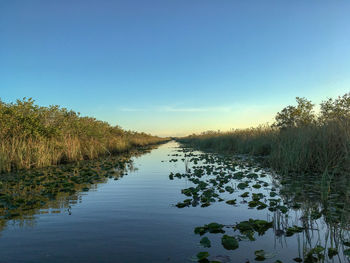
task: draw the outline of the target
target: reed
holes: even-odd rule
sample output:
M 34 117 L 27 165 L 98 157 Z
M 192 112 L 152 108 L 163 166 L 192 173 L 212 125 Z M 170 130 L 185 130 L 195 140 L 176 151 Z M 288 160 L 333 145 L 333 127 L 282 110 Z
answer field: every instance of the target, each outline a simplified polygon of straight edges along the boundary
M 67 162 L 96 158 L 102 155 L 119 153 L 127 151 L 133 148 L 161 142 L 167 140 L 166 138 L 161 138 L 147 134 L 123 130 L 118 126 L 112 126 L 107 123 L 88 117 L 81 117 L 79 113 L 62 108 L 58 106 L 42 107 L 35 104 L 33 100 L 24 98 L 23 100 L 17 100 L 16 103 L 5 103 L 0 101 L 0 172 L 7 172 L 20 169 L 26 169 L 34 167 L 42 167 Z
M 330 99 L 321 103 L 321 110 L 319 114 L 315 114 L 312 110 L 312 103 L 304 99 L 297 98 L 298 103 L 298 107 L 289 106 L 276 115 L 276 123 L 271 126 L 265 125 L 255 128 L 235 130 L 228 132 L 206 132 L 199 135 L 193 135 L 179 139 L 180 142 L 205 150 L 238 154 L 249 154 L 259 156 L 263 156 L 267 164 L 278 171 L 288 173 L 292 172 L 301 173 L 306 173 L 315 172 L 320 174 L 327 173 L 350 173 L 350 93 L 334 100 Z

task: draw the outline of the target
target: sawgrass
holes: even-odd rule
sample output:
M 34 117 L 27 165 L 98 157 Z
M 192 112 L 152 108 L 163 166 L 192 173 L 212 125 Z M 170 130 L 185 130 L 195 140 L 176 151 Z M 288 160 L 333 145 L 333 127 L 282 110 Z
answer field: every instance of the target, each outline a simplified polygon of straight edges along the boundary
M 264 157 L 265 162 L 273 168 L 280 172 L 291 173 L 289 172 L 304 173 L 315 172 L 321 174 L 347 173 L 350 172 L 350 93 L 334 100 L 329 99 L 321 104 L 321 111 L 318 115 L 313 113 L 312 108 L 313 104 L 304 99 L 297 98 L 299 103 L 298 107 L 289 106 L 276 115 L 277 124 L 271 126 L 265 125 L 255 128 L 243 129 L 239 129 L 228 132 L 207 132 L 197 135 L 196 134 L 179 139 L 180 142 L 205 150 L 238 154 L 249 154 Z
M 136 132 L 126 131 L 117 126 L 112 126 L 105 122 L 100 121 L 90 117 L 81 117 L 79 113 L 55 106 L 43 107 L 36 105 L 32 99 L 24 99 L 22 100 L 17 100 L 16 103 L 5 103 L 0 101 L 0 172 L 7 172 L 19 169 L 25 169 L 35 167 L 44 167 L 49 165 L 88 159 L 96 158 L 102 155 L 119 153 L 127 151 L 133 148 L 161 142 L 167 139 Z

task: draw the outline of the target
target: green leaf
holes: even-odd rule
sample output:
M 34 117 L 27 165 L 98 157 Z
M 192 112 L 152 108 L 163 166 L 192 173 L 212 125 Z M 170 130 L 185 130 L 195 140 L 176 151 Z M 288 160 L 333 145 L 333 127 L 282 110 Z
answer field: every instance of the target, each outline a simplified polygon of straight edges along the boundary
M 209 239 L 207 237 L 203 237 L 200 241 L 200 243 L 203 247 L 210 248 L 211 247 L 211 243 Z
M 224 225 L 216 223 L 211 223 L 207 225 L 204 226 L 208 229 L 209 233 L 224 233 L 223 229 L 221 229 L 225 226 Z
M 261 186 L 260 184 L 256 184 L 251 187 L 258 189 L 262 187 Z
M 234 200 L 229 200 L 225 202 L 230 205 L 235 205 L 236 203 L 236 199 L 232 199 Z
M 203 235 L 204 234 L 208 231 L 207 230 L 205 227 L 197 227 L 194 229 L 194 233 L 197 234 Z
M 256 258 L 254 259 L 257 261 L 264 261 L 266 259 L 265 256 L 265 251 L 263 250 L 258 250 L 254 252 Z
M 277 208 L 283 213 L 287 213 L 288 212 L 288 208 L 285 206 L 278 206 Z
M 255 256 L 256 256 L 255 260 L 258 261 L 265 261 L 263 260 L 271 258 L 275 257 L 276 254 L 274 253 L 267 253 L 263 250 L 258 250 L 254 252 Z
M 223 245 L 225 249 L 230 250 L 234 250 L 238 248 L 239 246 L 239 244 L 236 238 L 232 236 L 224 235 L 222 238 L 222 245 Z
M 277 193 L 275 192 L 270 192 L 270 196 L 273 197 L 277 196 Z
M 242 190 L 246 188 L 247 186 L 248 188 L 248 183 L 244 183 L 242 182 L 238 184 L 237 187 L 238 188 Z
M 209 257 L 209 253 L 207 252 L 199 252 L 197 255 L 197 259 L 200 261 L 208 258 L 206 257 Z
M 249 192 L 244 192 L 244 193 L 240 195 L 240 196 L 244 198 L 249 196 Z

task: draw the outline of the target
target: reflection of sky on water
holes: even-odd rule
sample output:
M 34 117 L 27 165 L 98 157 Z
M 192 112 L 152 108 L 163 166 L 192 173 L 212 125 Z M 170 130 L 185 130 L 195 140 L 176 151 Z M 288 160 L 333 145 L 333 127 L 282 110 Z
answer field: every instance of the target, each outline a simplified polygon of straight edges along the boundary
M 40 210 L 45 213 L 35 215 L 35 220 L 25 220 L 20 224 L 9 221 L 0 235 L 0 258 L 5 262 L 21 262 L 25 261 L 44 262 L 79 262 L 162 262 L 185 262 L 198 252 L 207 250 L 199 246 L 200 237 L 193 234 L 194 227 L 214 222 L 230 225 L 251 218 L 274 220 L 276 229 L 285 224 L 291 225 L 300 223 L 301 212 L 290 212 L 287 219 L 267 210 L 247 209 L 247 204 L 239 203 L 243 199 L 238 197 L 243 191 L 230 194 L 225 193 L 221 195 L 225 200 L 237 198 L 238 206 L 230 206 L 222 202 L 217 202 L 206 208 L 194 207 L 179 209 L 172 205 L 187 198 L 181 194 L 181 189 L 191 187 L 192 183 L 185 178 L 169 180 L 169 172 L 185 173 L 185 164 L 180 160 L 176 162 L 167 162 L 173 157 L 168 155 L 177 153 L 177 143 L 171 142 L 155 149 L 151 152 L 134 158 L 133 169 L 129 169 L 128 174 L 118 180 L 106 179 L 106 183 L 99 184 L 88 192 L 82 192 L 74 196 L 50 203 L 50 209 Z M 245 241 L 239 242 L 240 248 L 234 251 L 227 251 L 221 246 L 220 235 L 208 234 L 212 246 L 208 251 L 213 255 L 229 255 L 233 262 L 245 262 L 247 258 L 253 261 L 255 250 L 263 249 L 277 254 L 273 261 L 277 259 L 287 262 L 296 257 L 308 240 L 306 233 L 296 234 L 292 237 L 276 237 L 271 228 L 264 236 L 258 236 L 254 242 Z M 316 245 L 318 241 L 323 245 L 324 236 L 327 232 L 327 225 L 318 220 L 310 237 L 311 244 Z M 261 189 L 252 191 L 268 194 L 267 190 Z M 270 176 L 261 179 L 270 182 Z M 234 234 L 233 230 L 228 230 L 227 234 Z

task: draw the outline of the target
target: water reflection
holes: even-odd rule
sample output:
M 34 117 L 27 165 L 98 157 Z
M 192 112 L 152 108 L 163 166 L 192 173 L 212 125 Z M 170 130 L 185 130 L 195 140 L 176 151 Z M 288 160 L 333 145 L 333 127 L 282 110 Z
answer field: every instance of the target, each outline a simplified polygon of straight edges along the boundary
M 349 262 L 345 255 L 349 238 L 349 181 L 342 177 L 334 177 L 334 181 L 324 179 L 321 183 L 316 176 L 308 179 L 302 176 L 279 177 L 257 163 L 244 157 L 236 158 L 228 155 L 224 158 L 191 150 L 185 151 L 173 142 L 161 146 L 149 154 L 135 153 L 93 161 L 89 161 L 7 175 L 2 175 L 0 190 L 0 248 L 1 262 L 70 262 L 75 260 L 81 262 L 191 262 L 191 257 L 202 251 L 210 251 L 210 260 L 228 262 L 254 262 L 256 250 L 261 259 L 261 250 L 277 255 L 265 262 L 293 262 L 300 259 L 306 262 Z M 240 241 L 237 250 L 226 250 L 221 243 L 221 234 L 205 233 L 212 243 L 210 248 L 203 248 L 200 242 L 202 237 L 193 232 L 196 227 L 215 222 L 225 225 L 225 234 L 244 238 L 244 234 L 253 233 L 234 226 L 250 219 L 266 220 L 269 224 L 253 226 L 254 241 L 247 239 Z M 184 208 L 175 207 L 178 202 L 184 203 Z M 197 195 L 193 196 L 196 186 L 200 186 Z M 189 204 L 185 199 L 193 199 Z M 127 174 L 122 180 L 117 180 Z
M 345 246 L 350 239 L 350 183 L 346 175 L 334 177 L 330 177 L 326 175 L 322 177 L 315 175 L 304 176 L 300 175 L 276 177 L 274 182 L 280 189 L 279 193 L 282 199 L 294 209 L 292 217 L 279 214 L 274 214 L 275 230 L 276 236 L 280 236 L 285 235 L 286 226 L 291 225 L 301 225 L 304 230 L 298 236 L 298 241 L 299 257 L 304 257 L 304 262 L 326 262 L 330 261 L 335 262 L 344 262 L 348 261 L 346 255 L 349 255 L 349 246 Z
M 98 184 L 105 183 L 109 179 L 118 180 L 129 172 L 133 172 L 138 168 L 135 168 L 132 158 L 140 156 L 151 151 L 155 147 L 148 147 L 146 148 L 116 156 L 111 156 L 102 159 L 85 161 L 39 169 L 26 170 L 15 173 L 1 175 L 0 184 L 0 231 L 4 230 L 9 223 L 23 227 L 33 227 L 35 224 L 35 216 L 38 214 L 54 214 L 65 213 L 72 214 L 72 208 L 76 204 L 81 202 L 82 193 L 98 188 Z
M 350 237 L 349 233 L 350 217 L 350 183 L 347 175 L 330 176 L 326 174 L 322 176 L 316 175 L 296 175 L 280 176 L 261 166 L 255 161 L 245 156 L 225 156 L 207 153 L 195 152 L 189 148 L 185 148 L 179 151 L 184 155 L 174 154 L 170 162 L 183 161 L 186 173 L 170 174 L 169 179 L 184 178 L 194 183 L 195 185 L 180 191 L 189 198 L 176 204 L 178 208 L 194 207 L 201 203 L 201 207 L 207 207 L 217 202 L 221 202 L 228 198 L 227 204 L 236 205 L 240 197 L 244 198 L 239 204 L 248 204 L 248 209 L 264 210 L 268 207 L 267 217 L 273 224 L 273 228 L 275 249 L 291 246 L 297 244 L 293 261 L 298 262 L 347 262 L 350 255 Z M 239 247 L 237 241 L 248 240 L 255 241 L 254 232 L 257 227 L 252 218 L 248 221 L 243 221 L 233 226 L 220 224 L 220 230 L 216 233 L 226 233 L 221 227 L 232 228 L 245 236 L 234 234 L 230 238 L 237 244 L 229 249 L 235 249 Z M 195 231 L 201 235 L 212 233 L 209 225 L 197 226 Z M 210 262 L 209 252 L 197 254 L 198 262 Z M 258 261 L 267 259 L 263 250 L 256 250 L 255 254 Z M 268 221 L 259 222 L 268 225 Z M 222 244 L 227 249 L 222 238 Z M 216 221 L 221 222 L 219 216 Z

